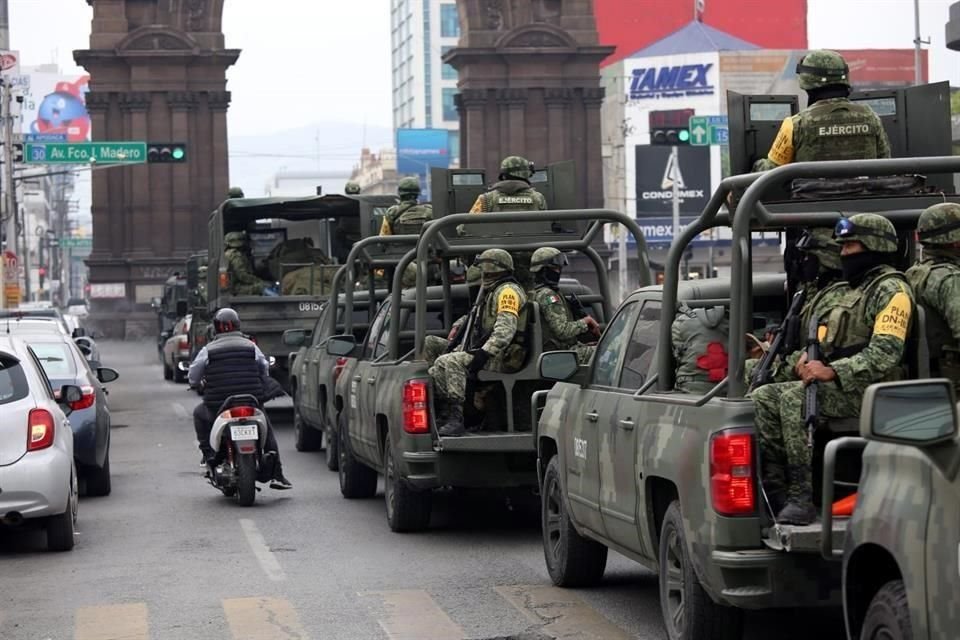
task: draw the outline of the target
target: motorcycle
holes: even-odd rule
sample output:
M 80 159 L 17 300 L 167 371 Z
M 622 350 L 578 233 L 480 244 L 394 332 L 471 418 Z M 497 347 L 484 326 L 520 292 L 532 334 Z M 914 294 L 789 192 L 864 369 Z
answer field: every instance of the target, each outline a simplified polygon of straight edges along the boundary
M 207 480 L 227 497 L 237 497 L 240 506 L 250 506 L 254 503 L 256 494 L 260 489 L 256 486 L 256 482 L 269 482 L 274 474 L 275 454 L 263 454 L 267 432 L 267 419 L 259 400 L 251 395 L 233 395 L 224 401 L 214 422 L 210 435 L 210 445 L 216 453 L 213 464 L 208 465 Z

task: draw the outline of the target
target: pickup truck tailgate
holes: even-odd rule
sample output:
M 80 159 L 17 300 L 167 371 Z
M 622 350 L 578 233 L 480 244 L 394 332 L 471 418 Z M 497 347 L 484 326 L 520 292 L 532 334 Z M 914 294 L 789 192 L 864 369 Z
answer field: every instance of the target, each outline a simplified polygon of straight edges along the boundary
M 825 534 L 822 523 L 818 521 L 810 525 L 801 526 L 780 524 L 774 525 L 767 529 L 764 541 L 767 547 L 779 551 L 803 553 L 821 553 L 821 542 Z M 835 517 L 832 522 L 832 549 L 843 549 L 848 519 Z
M 439 438 L 439 451 L 462 452 L 535 452 L 534 433 L 520 433 L 492 432 L 472 434 L 455 437 Z

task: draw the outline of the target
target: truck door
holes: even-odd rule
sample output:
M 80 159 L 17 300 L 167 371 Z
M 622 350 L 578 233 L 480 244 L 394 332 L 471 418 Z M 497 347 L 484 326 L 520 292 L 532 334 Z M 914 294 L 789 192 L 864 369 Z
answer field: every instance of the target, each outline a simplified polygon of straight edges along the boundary
M 616 388 L 599 407 L 599 430 L 601 441 L 601 471 L 605 462 L 611 468 L 601 473 L 600 506 L 605 530 L 610 539 L 633 551 L 649 555 L 650 550 L 640 535 L 638 520 L 639 472 L 637 450 L 637 443 L 643 429 L 643 404 L 634 400 L 633 395 L 645 382 L 653 363 L 661 312 L 660 300 L 648 299 L 637 302 L 639 313 L 625 344 L 623 359 L 614 379 Z
M 578 402 L 571 404 L 568 422 L 572 431 L 564 441 L 567 476 L 566 481 L 570 507 L 577 521 L 600 533 L 604 532 L 603 504 L 611 501 L 601 494 L 603 486 L 611 486 L 614 471 L 613 460 L 613 446 L 603 422 L 610 419 L 623 392 L 617 386 L 626 345 L 641 304 L 631 301 L 622 306 L 600 340 L 594 357 L 589 386 L 578 392 Z
M 730 170 L 732 175 L 751 173 L 753 164 L 759 159 L 766 158 L 783 120 L 799 112 L 799 103 L 796 95 L 745 95 L 731 91 L 727 91 L 727 102 L 729 133 Z
M 367 461 L 379 461 L 376 427 L 376 383 L 380 368 L 373 366 L 374 360 L 386 354 L 386 339 L 384 335 L 389 331 L 390 305 L 388 300 L 382 305 L 370 326 L 362 346 L 362 351 L 351 381 L 350 396 L 350 420 L 349 431 L 354 454 Z

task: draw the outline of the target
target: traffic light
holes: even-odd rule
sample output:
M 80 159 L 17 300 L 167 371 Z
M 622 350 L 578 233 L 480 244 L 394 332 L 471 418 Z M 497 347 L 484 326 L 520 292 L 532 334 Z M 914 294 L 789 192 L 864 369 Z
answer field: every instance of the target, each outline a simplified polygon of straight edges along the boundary
M 673 110 L 649 111 L 650 144 L 671 146 L 690 145 L 689 118 L 696 114 L 694 109 L 677 109 Z
M 148 143 L 147 158 L 148 163 L 181 163 L 187 161 L 186 145 L 183 143 L 156 143 L 152 142 Z
M 24 145 L 20 143 L 14 143 L 12 146 L 12 161 L 18 163 L 23 162 L 24 158 Z

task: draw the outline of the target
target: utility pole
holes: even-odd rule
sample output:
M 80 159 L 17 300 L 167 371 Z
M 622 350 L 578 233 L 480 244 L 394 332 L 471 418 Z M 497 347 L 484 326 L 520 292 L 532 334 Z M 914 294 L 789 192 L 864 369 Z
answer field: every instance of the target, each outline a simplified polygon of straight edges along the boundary
M 923 83 L 922 76 L 922 49 L 921 45 L 925 44 L 929 45 L 931 40 L 922 40 L 920 33 L 920 23 L 919 0 L 914 0 L 914 11 L 915 37 L 913 41 L 915 46 L 914 51 L 915 85 L 919 85 Z
M 0 0 L 0 50 L 9 50 L 9 29 L 8 0 Z M 16 252 L 16 219 L 12 212 L 8 212 L 7 227 L 6 238 L 7 236 L 7 250 Z M 0 294 L 0 309 L 6 309 L 6 281 L 4 275 L 4 261 L 0 258 L 0 286 L 3 290 Z M 12 169 L 9 165 L 5 165 L 6 172 L 12 174 Z M 6 190 L 6 182 L 2 186 L 3 190 Z M 12 227 L 13 235 L 9 234 Z M 5 146 L 9 148 L 9 144 Z

